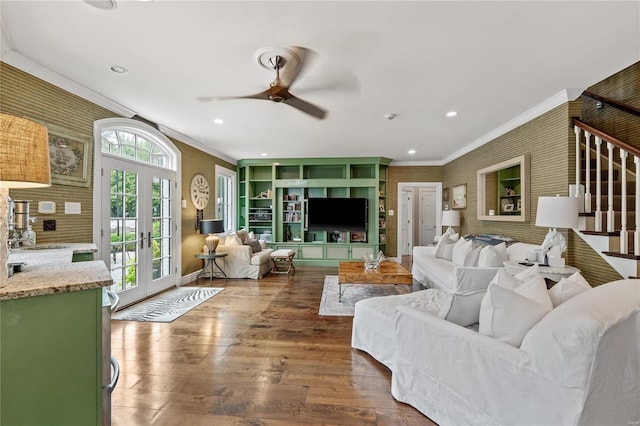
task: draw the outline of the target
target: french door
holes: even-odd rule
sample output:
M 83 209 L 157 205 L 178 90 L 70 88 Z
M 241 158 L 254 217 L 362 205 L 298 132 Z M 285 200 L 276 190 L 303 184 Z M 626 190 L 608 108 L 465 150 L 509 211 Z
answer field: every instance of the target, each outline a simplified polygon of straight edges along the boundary
M 106 156 L 102 156 L 101 192 L 102 196 L 102 224 L 101 253 L 110 270 L 113 281 L 112 290 L 119 293 L 122 305 L 129 304 L 168 288 L 176 282 L 176 268 L 174 251 L 176 226 L 173 214 L 174 195 L 176 188 L 175 171 Z

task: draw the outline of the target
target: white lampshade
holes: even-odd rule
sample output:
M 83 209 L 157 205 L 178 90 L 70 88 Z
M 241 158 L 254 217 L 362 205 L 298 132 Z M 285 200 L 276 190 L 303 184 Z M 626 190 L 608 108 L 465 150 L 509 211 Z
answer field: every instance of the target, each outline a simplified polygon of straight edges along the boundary
M 579 215 L 578 198 L 572 197 L 550 196 L 538 197 L 538 202 L 535 226 L 554 228 L 577 228 Z
M 447 210 L 442 212 L 442 226 L 459 226 L 460 224 L 460 212 L 458 211 L 451 210 Z

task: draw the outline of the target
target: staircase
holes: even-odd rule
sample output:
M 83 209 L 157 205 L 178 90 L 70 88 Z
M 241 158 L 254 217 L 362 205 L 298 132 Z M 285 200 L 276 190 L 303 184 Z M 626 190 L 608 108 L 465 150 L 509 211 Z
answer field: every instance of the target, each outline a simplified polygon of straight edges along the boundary
M 606 134 L 575 118 L 574 129 L 576 136 L 576 163 L 575 184 L 570 193 L 580 199 L 580 214 L 579 227 L 575 232 L 618 272 L 623 278 L 639 276 L 640 263 L 640 197 L 635 196 L 640 193 L 640 179 L 635 179 L 640 173 L 640 150 L 612 136 Z

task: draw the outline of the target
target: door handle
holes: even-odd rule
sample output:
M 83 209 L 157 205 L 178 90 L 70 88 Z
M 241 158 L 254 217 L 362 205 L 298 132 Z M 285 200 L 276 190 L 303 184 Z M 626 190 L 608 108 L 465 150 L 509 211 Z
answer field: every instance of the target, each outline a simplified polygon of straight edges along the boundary
M 119 364 L 116 359 L 117 358 L 111 357 L 110 359 L 110 363 L 113 370 L 112 381 L 108 384 L 103 385 L 103 388 L 107 390 L 110 394 L 114 390 L 118 382 L 120 370 L 119 368 Z
M 151 248 L 152 243 L 151 232 L 148 232 L 148 248 Z
M 140 237 L 140 249 L 143 249 L 144 247 L 144 232 L 141 232 Z

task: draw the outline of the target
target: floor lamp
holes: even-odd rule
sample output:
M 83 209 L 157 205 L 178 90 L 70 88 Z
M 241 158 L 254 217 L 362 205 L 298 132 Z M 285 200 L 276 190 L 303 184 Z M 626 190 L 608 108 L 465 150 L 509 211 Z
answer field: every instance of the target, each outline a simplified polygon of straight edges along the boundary
M 543 264 L 560 267 L 564 266 L 564 260 L 560 257 L 567 247 L 566 239 L 562 233 L 558 232 L 557 228 L 567 228 L 572 229 L 578 227 L 578 198 L 572 197 L 549 196 L 538 198 L 538 202 L 535 225 L 550 228 L 542 244 L 542 250 L 545 258 Z
M 8 249 L 7 245 L 8 233 L 8 202 L 9 188 L 31 188 L 46 187 L 51 185 L 47 127 L 33 121 L 0 112 L 0 288 L 8 285 Z

